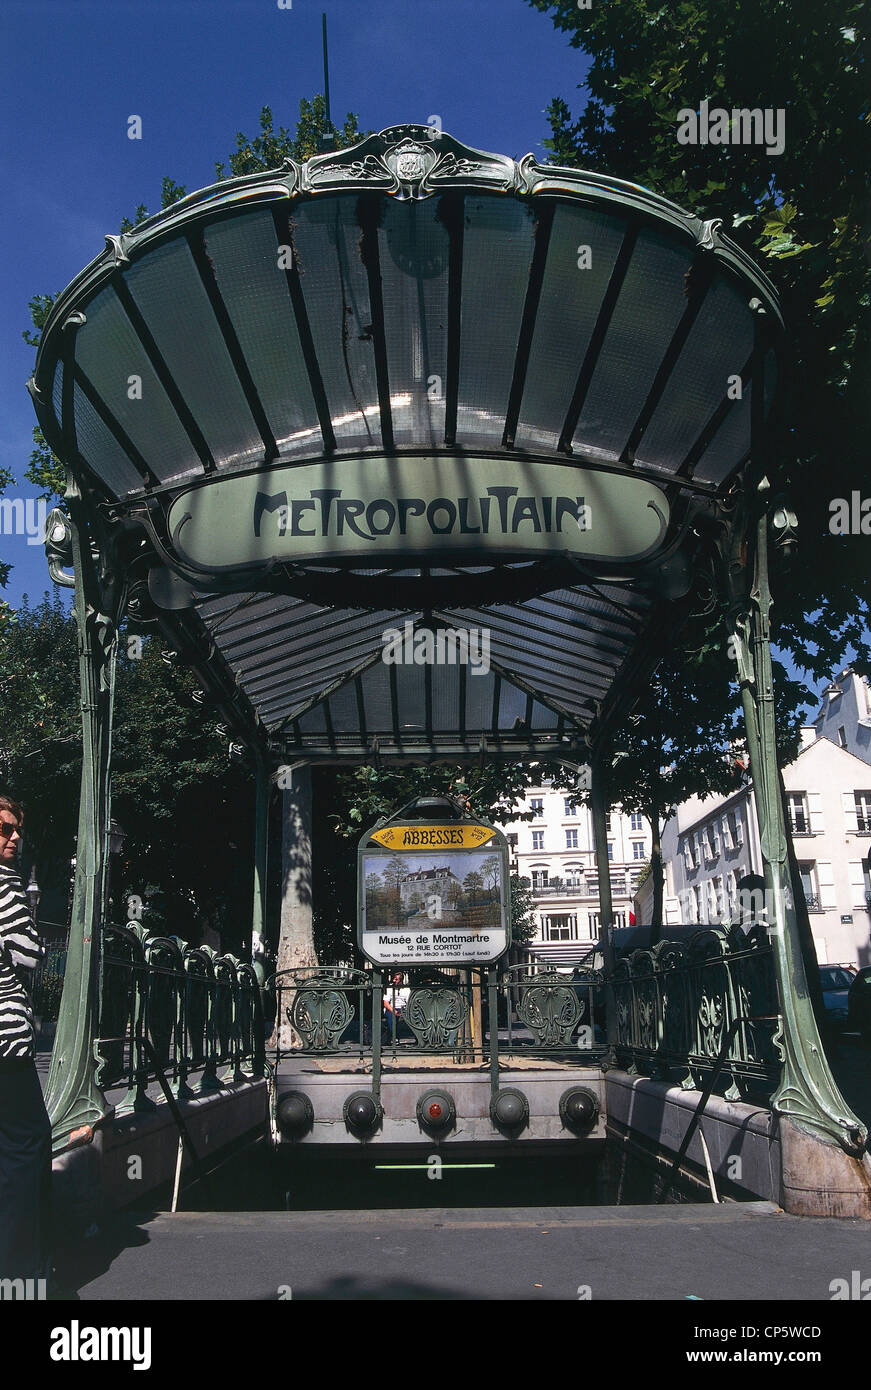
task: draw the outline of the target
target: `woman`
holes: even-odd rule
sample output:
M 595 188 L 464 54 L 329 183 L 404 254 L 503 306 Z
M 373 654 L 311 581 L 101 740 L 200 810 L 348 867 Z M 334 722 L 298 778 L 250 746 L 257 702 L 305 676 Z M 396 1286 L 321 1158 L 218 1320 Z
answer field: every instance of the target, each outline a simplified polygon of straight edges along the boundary
M 0 795 L 0 1278 L 22 1280 L 39 1278 L 45 1274 L 47 1261 L 47 1224 L 51 1174 L 51 1130 L 34 1061 L 33 1012 L 25 980 L 44 954 L 33 923 L 15 865 L 21 841 L 22 807 L 8 796 Z

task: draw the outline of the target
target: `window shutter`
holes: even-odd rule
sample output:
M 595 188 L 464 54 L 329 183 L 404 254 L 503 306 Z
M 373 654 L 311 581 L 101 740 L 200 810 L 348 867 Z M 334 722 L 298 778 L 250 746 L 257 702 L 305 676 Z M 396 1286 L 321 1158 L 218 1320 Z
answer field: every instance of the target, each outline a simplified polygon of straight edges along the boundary
M 851 893 L 851 905 L 855 908 L 865 908 L 866 904 L 863 866 L 860 860 L 848 864 Z
M 836 898 L 832 865 L 830 861 L 817 861 L 817 874 L 820 896 L 820 908 L 834 908 L 836 904 Z
M 821 803 L 821 793 L 817 792 L 808 792 L 808 801 L 810 824 L 810 829 L 812 833 L 823 833 L 824 829 L 823 818 Z
M 728 849 L 734 848 L 731 831 L 728 819 L 728 816 L 724 816 L 722 820 L 722 828 L 723 842 Z
M 842 792 L 842 801 L 844 812 L 846 829 L 855 833 L 857 830 L 857 810 L 854 792 L 845 792 Z

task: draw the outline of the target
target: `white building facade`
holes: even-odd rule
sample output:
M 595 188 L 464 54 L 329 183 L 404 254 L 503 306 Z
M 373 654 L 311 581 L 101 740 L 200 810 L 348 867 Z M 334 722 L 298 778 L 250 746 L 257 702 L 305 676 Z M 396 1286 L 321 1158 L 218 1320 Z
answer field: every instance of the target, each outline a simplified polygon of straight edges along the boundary
M 581 959 L 598 940 L 600 922 L 598 880 L 590 808 L 572 804 L 571 797 L 544 782 L 528 790 L 519 810 L 532 813 L 532 819 L 506 821 L 503 828 L 511 846 L 512 869 L 532 884 L 536 938 L 529 944 L 536 958 L 566 963 Z M 627 926 L 640 873 L 651 853 L 650 825 L 638 814 L 624 814 L 617 808 L 608 817 L 608 848 L 615 927 Z
M 796 760 L 783 771 L 791 829 L 819 963 L 871 965 L 871 693 L 866 682 L 847 669 L 826 691 L 816 721 L 802 730 L 803 746 Z M 763 870 L 752 784 L 726 797 L 694 798 L 682 804 L 663 830 L 663 858 L 665 878 L 664 925 L 727 922 L 735 914 L 738 882 L 747 874 L 761 875 Z M 645 884 L 636 904 L 640 922 L 649 920 L 650 883 Z

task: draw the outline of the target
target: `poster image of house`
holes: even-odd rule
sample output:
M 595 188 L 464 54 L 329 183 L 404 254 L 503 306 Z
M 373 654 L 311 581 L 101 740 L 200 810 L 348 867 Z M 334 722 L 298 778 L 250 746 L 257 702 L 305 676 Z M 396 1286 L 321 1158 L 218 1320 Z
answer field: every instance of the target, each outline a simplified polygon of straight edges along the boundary
M 492 853 L 463 851 L 454 854 L 442 852 L 430 854 L 388 854 L 375 852 L 364 855 L 363 872 L 366 930 L 419 930 L 458 927 L 474 931 L 500 928 L 504 923 L 504 887 L 501 855 Z

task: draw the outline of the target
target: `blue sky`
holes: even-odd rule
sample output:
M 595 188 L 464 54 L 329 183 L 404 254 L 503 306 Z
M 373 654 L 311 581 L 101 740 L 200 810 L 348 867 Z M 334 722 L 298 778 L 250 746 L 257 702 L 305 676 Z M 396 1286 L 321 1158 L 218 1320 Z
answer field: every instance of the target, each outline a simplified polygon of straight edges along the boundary
M 347 110 L 357 111 L 362 127 L 380 129 L 397 122 L 440 117 L 444 128 L 471 145 L 519 156 L 531 150 L 542 158 L 548 129 L 544 111 L 552 96 L 562 95 L 577 112 L 587 61 L 545 17 L 519 0 L 292 0 L 292 9 L 279 9 L 277 0 L 4 0 L 0 9 L 0 117 L 5 135 L 0 152 L 5 205 L 0 273 L 4 309 L 0 363 L 0 450 L 19 481 L 10 495 L 33 496 L 24 479 L 35 421 L 25 386 L 35 356 L 20 334 L 30 324 L 27 303 L 33 294 L 57 292 L 104 247 L 104 237 L 142 202 L 158 211 L 161 179 L 167 174 L 191 190 L 213 182 L 215 160 L 226 160 L 238 130 L 254 135 L 261 106 L 271 105 L 277 124 L 294 126 L 301 97 L 322 91 L 321 14 L 329 16 L 331 111 L 338 125 Z M 0 557 L 15 567 L 3 597 L 16 606 L 25 592 L 37 600 L 49 584 L 42 550 L 20 537 L 1 537 Z M 128 116 L 142 117 L 143 139 L 127 139 Z

